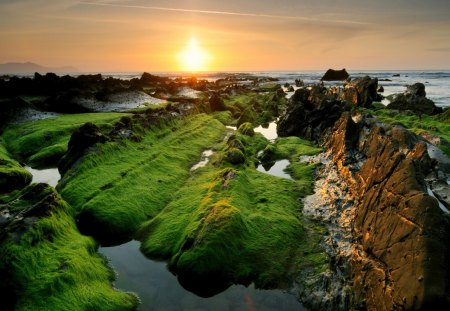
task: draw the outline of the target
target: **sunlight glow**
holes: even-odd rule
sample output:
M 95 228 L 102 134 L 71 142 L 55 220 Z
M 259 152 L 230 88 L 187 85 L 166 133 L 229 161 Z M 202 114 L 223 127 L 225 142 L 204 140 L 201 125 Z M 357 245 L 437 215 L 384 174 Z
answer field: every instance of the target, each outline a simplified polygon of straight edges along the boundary
M 200 71 L 207 71 L 207 62 L 209 59 L 209 55 L 204 49 L 200 47 L 196 38 L 195 37 L 191 37 L 186 47 L 178 56 L 182 70 L 187 71 L 195 72 Z

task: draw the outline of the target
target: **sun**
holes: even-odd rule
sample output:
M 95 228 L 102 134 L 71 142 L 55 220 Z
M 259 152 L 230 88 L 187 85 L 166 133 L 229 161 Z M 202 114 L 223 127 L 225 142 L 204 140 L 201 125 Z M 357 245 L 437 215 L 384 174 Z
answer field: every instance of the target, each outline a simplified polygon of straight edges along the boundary
M 181 68 L 184 71 L 196 72 L 201 71 L 207 71 L 207 63 L 209 59 L 209 54 L 199 45 L 198 41 L 195 37 L 191 37 L 186 46 L 184 50 L 179 53 L 178 57 L 180 62 Z

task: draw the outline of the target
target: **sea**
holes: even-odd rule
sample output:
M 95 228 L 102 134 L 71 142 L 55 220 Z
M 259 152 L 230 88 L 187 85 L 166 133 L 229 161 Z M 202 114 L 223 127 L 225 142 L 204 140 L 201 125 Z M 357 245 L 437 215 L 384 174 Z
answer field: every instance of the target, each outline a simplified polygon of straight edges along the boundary
M 450 107 L 450 70 L 382 70 L 378 71 L 374 70 L 369 71 L 363 70 L 347 70 L 351 78 L 363 77 L 367 75 L 373 78 L 379 78 L 379 85 L 384 87 L 384 96 L 400 93 L 404 92 L 407 85 L 411 85 L 418 82 L 424 83 L 426 88 L 427 97 L 435 102 L 436 105 L 442 107 Z M 203 72 L 199 73 L 173 72 L 148 72 L 152 74 L 167 77 L 189 77 L 195 75 L 197 78 L 211 81 L 232 76 L 252 76 L 277 78 L 279 83 L 283 85 L 286 83 L 293 84 L 296 79 L 301 79 L 306 84 L 310 84 L 319 83 L 321 78 L 326 71 L 255 71 L 233 72 Z M 100 72 L 104 78 L 110 77 L 128 80 L 141 77 L 142 72 Z M 58 75 L 71 75 L 76 76 L 84 74 L 97 74 L 98 72 L 78 72 L 74 73 L 59 73 Z M 343 82 L 326 82 L 325 85 L 341 85 Z M 21 74 L 17 76 L 33 76 L 34 74 Z

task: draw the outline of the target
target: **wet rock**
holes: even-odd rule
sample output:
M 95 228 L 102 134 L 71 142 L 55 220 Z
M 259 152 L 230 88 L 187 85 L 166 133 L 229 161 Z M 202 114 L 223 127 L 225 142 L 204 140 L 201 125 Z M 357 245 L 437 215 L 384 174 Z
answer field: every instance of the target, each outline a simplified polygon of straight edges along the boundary
M 209 105 L 212 112 L 217 111 L 222 111 L 226 110 L 223 99 L 222 98 L 219 93 L 214 93 L 210 96 L 209 101 Z
M 331 130 L 332 125 L 338 120 L 342 112 L 351 108 L 347 103 L 338 100 L 334 97 L 325 95 L 325 89 L 319 86 L 316 86 L 310 89 L 298 89 L 290 99 L 287 109 L 280 117 L 277 126 L 277 132 L 280 137 L 287 136 L 299 136 L 310 140 L 319 141 L 326 131 Z
M 295 83 L 296 87 L 304 87 L 305 85 L 303 80 L 299 79 L 295 79 Z
M 425 85 L 422 83 L 415 83 L 415 84 L 407 86 L 407 88 L 405 94 L 410 94 L 414 96 L 424 97 L 426 96 Z
M 449 219 L 443 216 L 436 199 L 428 194 L 425 176 L 431 172 L 434 165 L 428 154 L 426 144 L 404 128 L 399 127 L 381 126 L 374 122 L 370 123 L 359 129 L 345 113 L 336 125 L 330 139 L 329 151 L 333 156 L 333 161 L 348 184 L 354 197 L 353 235 L 356 239 L 353 255 L 350 263 L 355 297 L 369 309 L 419 309 L 434 306 L 447 306 L 446 297 L 449 286 L 448 274 L 442 268 L 449 257 L 448 239 Z
M 349 77 L 349 75 L 345 68 L 341 70 L 337 70 L 329 69 L 327 71 L 321 79 L 321 81 L 343 81 L 348 79 Z
M 362 107 L 370 107 L 372 104 L 372 102 L 381 100 L 381 97 L 377 94 L 378 86 L 378 82 L 377 78 L 371 78 L 368 76 L 364 76 L 366 77 L 356 78 L 345 84 L 343 91 L 340 96 L 342 100 L 346 100 L 352 102 L 354 105 Z
M 245 157 L 243 153 L 240 149 L 236 148 L 230 148 L 227 150 L 226 157 L 227 161 L 231 163 L 232 164 L 240 164 L 245 163 Z
M 426 98 L 425 85 L 421 83 L 417 83 L 411 86 L 407 86 L 407 90 L 402 94 L 396 95 L 389 105 L 386 107 L 389 109 L 393 109 L 403 111 L 409 110 L 415 113 L 420 115 L 425 114 L 430 115 L 434 115 L 442 112 L 442 108 L 436 106 L 432 100 Z
M 68 151 L 61 159 L 58 166 L 58 169 L 62 176 L 84 153 L 87 149 L 98 143 L 106 142 L 107 138 L 94 123 L 86 123 L 74 132 L 71 137 L 68 144 Z
M 379 93 L 383 93 L 384 91 L 384 87 L 383 86 L 379 86 L 378 90 L 376 91 Z

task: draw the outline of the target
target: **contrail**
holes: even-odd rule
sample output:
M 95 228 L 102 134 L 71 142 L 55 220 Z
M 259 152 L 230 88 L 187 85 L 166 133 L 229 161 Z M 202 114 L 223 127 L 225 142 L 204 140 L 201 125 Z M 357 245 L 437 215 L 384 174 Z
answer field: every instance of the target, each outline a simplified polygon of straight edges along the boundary
M 323 20 L 305 17 L 284 15 L 275 15 L 255 13 L 245 13 L 222 11 L 205 10 L 191 9 L 180 8 L 160 7 L 151 6 L 131 5 L 122 4 L 106 3 L 101 3 L 80 1 L 81 4 L 100 6 L 120 7 L 125 8 L 130 8 L 143 9 L 165 11 L 179 12 L 192 13 L 204 14 L 223 15 L 236 16 L 253 17 L 274 18 L 283 19 L 298 20 L 310 22 L 333 23 L 347 24 L 362 25 L 367 25 L 368 23 L 354 21 L 344 20 L 333 20 L 323 21 Z

